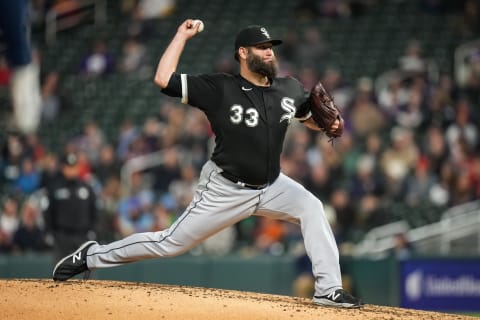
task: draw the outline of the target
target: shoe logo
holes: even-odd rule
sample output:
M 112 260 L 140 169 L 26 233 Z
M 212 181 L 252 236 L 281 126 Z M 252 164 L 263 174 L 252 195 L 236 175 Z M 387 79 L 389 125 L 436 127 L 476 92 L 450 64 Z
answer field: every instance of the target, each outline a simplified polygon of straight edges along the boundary
M 73 255 L 73 263 L 76 263 L 76 260 L 80 260 L 79 261 L 81 260 L 81 252 L 77 252 L 79 253 Z
M 247 88 L 243 86 L 242 85 L 242 90 L 245 91 L 250 91 L 254 88 Z
M 335 291 L 333 292 L 328 295 L 327 294 L 327 298 L 329 298 L 333 300 L 333 301 L 337 300 L 337 299 L 340 295 L 340 293 L 336 294 L 335 295 Z

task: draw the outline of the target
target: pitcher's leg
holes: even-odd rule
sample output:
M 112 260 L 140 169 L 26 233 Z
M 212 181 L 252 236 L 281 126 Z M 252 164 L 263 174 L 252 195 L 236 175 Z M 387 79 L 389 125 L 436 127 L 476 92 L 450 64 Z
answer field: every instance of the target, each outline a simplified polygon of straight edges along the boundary
M 320 200 L 318 199 L 301 185 L 285 175 L 280 174 L 279 178 L 266 190 L 261 200 L 257 214 L 299 223 L 304 240 L 306 251 L 312 263 L 312 269 L 315 280 L 315 290 L 317 295 L 324 295 L 342 287 L 338 248 L 332 231 L 324 212 L 323 206 Z
M 172 226 L 163 231 L 134 234 L 121 240 L 105 245 L 94 244 L 87 251 L 87 264 L 89 269 L 112 267 L 118 265 L 145 259 L 177 256 L 189 250 L 208 237 L 229 226 L 251 215 L 258 204 L 260 191 L 253 192 L 248 190 L 240 190 L 237 186 L 225 185 L 225 179 L 218 174 L 213 167 L 210 171 L 208 162 L 206 166 L 209 173 L 206 178 L 203 170 L 199 186 L 191 203 L 184 213 L 178 218 Z

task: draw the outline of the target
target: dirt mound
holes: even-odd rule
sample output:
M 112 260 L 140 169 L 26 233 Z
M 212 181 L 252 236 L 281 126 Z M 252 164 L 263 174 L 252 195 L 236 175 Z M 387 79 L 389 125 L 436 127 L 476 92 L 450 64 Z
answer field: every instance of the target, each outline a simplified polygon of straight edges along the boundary
M 363 309 L 349 310 L 315 306 L 307 299 L 283 296 L 226 290 L 127 282 L 101 281 L 81 281 L 77 280 L 59 283 L 48 280 L 23 280 L 0 280 L 0 319 L 30 320 L 57 319 L 68 320 L 103 319 L 197 319 L 276 319 L 413 319 L 473 319 L 471 317 L 405 309 L 367 305 Z

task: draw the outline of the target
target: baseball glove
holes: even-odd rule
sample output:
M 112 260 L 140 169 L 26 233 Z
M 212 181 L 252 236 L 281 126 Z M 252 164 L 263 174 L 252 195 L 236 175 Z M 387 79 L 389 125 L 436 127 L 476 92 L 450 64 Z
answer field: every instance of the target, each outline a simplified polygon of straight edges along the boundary
M 316 123 L 331 140 L 332 140 L 341 136 L 344 128 L 344 121 L 337 106 L 335 104 L 332 97 L 325 89 L 319 81 L 311 91 L 309 98 L 311 115 L 313 119 Z M 337 119 L 340 121 L 338 128 L 333 130 L 331 127 Z

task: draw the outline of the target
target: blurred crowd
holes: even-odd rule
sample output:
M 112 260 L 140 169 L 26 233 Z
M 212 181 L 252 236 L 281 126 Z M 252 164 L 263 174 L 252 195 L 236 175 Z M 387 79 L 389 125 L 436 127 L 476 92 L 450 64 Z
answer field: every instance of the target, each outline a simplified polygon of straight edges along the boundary
M 293 75 L 310 89 L 319 79 L 333 96 L 345 119 L 346 127 L 344 135 L 330 143 L 323 134 L 311 131 L 297 122 L 292 125 L 287 137 L 281 163 L 283 172 L 298 181 L 322 200 L 342 253 L 348 255 L 352 246 L 372 228 L 395 220 L 406 219 L 413 227 L 436 221 L 446 208 L 480 198 L 480 131 L 480 46 L 472 49 L 467 57 L 461 82 L 454 78 L 452 73 L 431 74 L 430 62 L 424 55 L 421 41 L 412 40 L 406 47 L 396 66 L 378 78 L 345 79 L 341 69 L 329 65 L 321 70 L 314 67 L 319 58 L 328 54 L 328 44 L 323 40 L 320 29 L 311 27 L 303 33 L 291 30 L 284 35 L 285 43 L 275 51 L 280 61 L 280 75 Z M 48 190 L 61 178 L 64 154 L 74 154 L 78 159 L 74 164 L 77 174 L 75 178 L 88 184 L 95 196 L 96 212 L 95 224 L 89 231 L 89 237 L 106 242 L 124 237 L 132 233 L 165 229 L 182 213 L 192 198 L 201 167 L 209 157 L 214 138 L 206 118 L 200 111 L 169 100 L 160 106 L 157 113 L 140 123 L 127 120 L 118 125 L 116 136 L 109 139 L 94 119 L 84 124 L 82 133 L 68 139 L 61 148 L 50 150 L 41 142 L 36 133 L 22 134 L 12 131 L 5 134 L 0 156 L 0 184 L 2 188 L 0 214 L 0 253 L 15 253 L 50 250 L 54 244 L 51 225 L 45 215 L 48 205 Z M 277 255 L 298 250 L 301 245 L 301 234 L 298 226 L 260 217 L 251 217 L 213 237 L 191 252 L 195 254 L 209 253 L 223 254 L 236 250 L 249 253 L 264 252 Z M 124 1 L 125 8 L 131 13 L 132 23 L 122 52 L 115 58 L 103 41 L 95 41 L 90 52 L 79 63 L 79 75 L 95 78 L 102 74 L 138 72 L 143 77 L 151 73 L 156 61 L 149 58 L 139 30 L 148 31 L 148 24 L 139 23 L 139 2 Z M 49 125 L 53 119 L 62 117 L 61 94 L 57 73 L 50 69 L 42 81 L 43 125 Z M 235 62 L 220 58 L 214 66 L 217 71 L 235 71 Z M 468 31 L 464 24 L 462 31 L 477 34 L 478 29 Z M 361 10 L 355 5 L 354 12 Z

